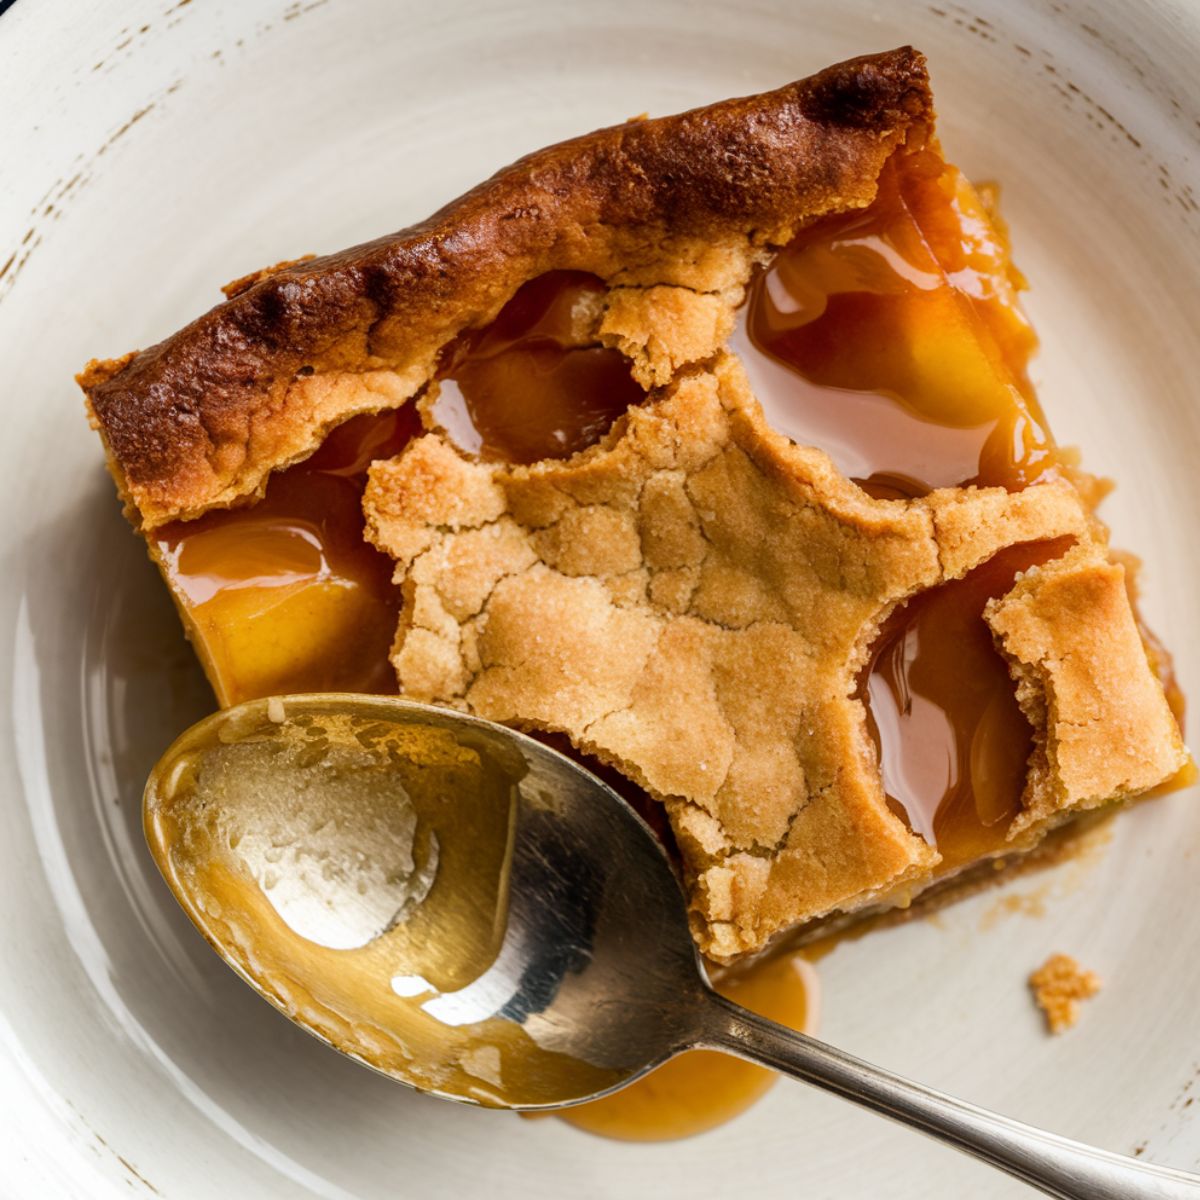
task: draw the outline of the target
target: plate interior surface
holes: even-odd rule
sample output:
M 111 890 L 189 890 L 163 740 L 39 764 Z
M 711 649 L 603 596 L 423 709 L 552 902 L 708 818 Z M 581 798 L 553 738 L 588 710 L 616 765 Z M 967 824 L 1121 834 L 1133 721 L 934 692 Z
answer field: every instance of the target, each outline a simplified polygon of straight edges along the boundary
M 141 842 L 139 800 L 147 769 L 179 730 L 213 706 L 164 590 L 120 514 L 71 376 L 86 361 L 154 342 L 215 301 L 219 284 L 279 259 L 340 248 L 417 220 L 517 155 L 597 126 L 775 86 L 842 58 L 911 41 L 929 54 L 947 153 L 977 179 L 998 179 L 1043 346 L 1034 374 L 1060 440 L 1081 444 L 1087 465 L 1122 482 L 1104 509 L 1119 542 L 1143 555 L 1146 612 L 1175 650 L 1185 692 L 1200 690 L 1200 638 L 1196 626 L 1200 347 L 1191 310 L 1200 280 L 1195 54 L 1200 50 L 1200 10 L 1169 4 L 885 4 L 804 0 L 418 4 L 391 0 L 138 0 L 80 8 L 21 0 L 0 17 L 0 416 L 0 675 L 8 698 L 0 730 L 0 1109 L 0 1192 L 7 1196 L 330 1197 L 729 1195 L 915 1200 L 1028 1194 L 987 1169 L 803 1087 L 782 1084 L 746 1116 L 699 1140 L 639 1147 L 593 1139 L 552 1120 L 534 1122 L 427 1101 L 358 1068 L 285 1023 L 210 954 L 166 893 Z M 1052 873 L 1023 879 L 926 920 L 843 946 L 822 964 L 824 1036 L 856 1053 L 1002 1111 L 1117 1150 L 1195 1168 L 1200 1140 L 1190 1093 L 1200 1068 L 1194 1001 L 1200 982 L 1200 923 L 1192 919 L 1200 809 L 1186 792 L 1123 816 L 1105 845 Z M 1054 950 L 1070 951 L 1107 981 L 1076 1031 L 1052 1041 L 1042 1033 L 1023 981 Z

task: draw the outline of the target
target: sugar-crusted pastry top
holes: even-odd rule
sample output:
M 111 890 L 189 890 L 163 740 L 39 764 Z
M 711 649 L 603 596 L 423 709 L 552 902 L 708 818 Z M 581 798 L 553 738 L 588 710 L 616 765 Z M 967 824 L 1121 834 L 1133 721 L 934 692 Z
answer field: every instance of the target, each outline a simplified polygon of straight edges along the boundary
M 1014 836 L 1065 809 L 1086 809 L 1145 791 L 1173 775 L 1186 761 L 1186 752 L 1159 683 L 1150 670 L 1129 601 L 1124 566 L 1109 559 L 1103 547 L 1087 541 L 1054 562 L 1028 572 L 1008 594 L 991 602 L 984 614 L 1017 682 L 1017 699 L 1036 732 L 1024 810 L 1014 825 Z

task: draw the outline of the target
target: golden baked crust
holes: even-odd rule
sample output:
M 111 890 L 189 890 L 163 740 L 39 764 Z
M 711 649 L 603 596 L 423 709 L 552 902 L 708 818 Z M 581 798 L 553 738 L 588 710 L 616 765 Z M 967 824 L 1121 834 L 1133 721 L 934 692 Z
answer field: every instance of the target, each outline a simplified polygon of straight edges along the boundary
M 486 324 L 523 281 L 554 269 L 586 270 L 613 284 L 667 284 L 713 292 L 741 286 L 756 256 L 817 216 L 869 204 L 883 160 L 901 143 L 918 144 L 929 134 L 933 109 L 922 55 L 905 48 L 847 62 L 775 91 L 662 119 L 626 123 L 537 152 L 515 163 L 420 225 L 359 247 L 238 281 L 229 300 L 156 347 L 120 359 L 91 363 L 79 377 L 130 515 L 145 529 L 259 495 L 269 473 L 311 454 L 330 427 L 355 414 L 398 406 L 416 394 L 432 376 L 441 349 L 463 329 Z
M 721 351 L 707 369 L 692 369 L 620 421 L 604 442 L 570 459 L 519 466 L 467 461 L 436 432 L 419 439 L 394 460 L 374 464 L 365 500 L 369 537 L 396 560 L 406 603 L 393 658 L 404 694 L 528 728 L 565 732 L 577 747 L 616 767 L 665 804 L 684 858 L 699 944 L 719 961 L 757 950 L 782 929 L 929 879 L 940 857 L 887 807 L 855 682 L 882 621 L 904 598 L 964 573 L 1014 543 L 1071 536 L 1080 548 L 1020 581 L 990 615 L 1021 682 L 1022 701 L 1040 733 L 1038 768 L 1014 839 L 1033 824 L 1150 786 L 1178 769 L 1184 758 L 1177 731 L 1136 637 L 1119 567 L 1109 566 L 1078 493 L 1065 481 L 1025 489 L 947 489 L 910 502 L 874 500 L 839 474 L 823 452 L 794 444 L 768 427 L 737 360 Z M 1128 754 L 1091 763 L 1092 740 L 1129 729 Z M 1115 672 L 1136 708 L 1127 718 L 1116 699 L 1096 701 L 1093 689 L 1117 684 Z M 1099 731 L 1077 733 L 1090 703 Z
M 1088 809 L 1142 793 L 1178 772 L 1188 757 L 1161 686 L 1150 670 L 1128 597 L 1124 564 L 1111 561 L 1104 547 L 1087 542 L 1046 566 L 1030 570 L 1006 595 L 990 602 L 984 614 L 1017 682 L 1017 698 L 1035 731 L 1035 745 L 1021 814 L 1014 823 L 1012 836 L 1069 811 Z

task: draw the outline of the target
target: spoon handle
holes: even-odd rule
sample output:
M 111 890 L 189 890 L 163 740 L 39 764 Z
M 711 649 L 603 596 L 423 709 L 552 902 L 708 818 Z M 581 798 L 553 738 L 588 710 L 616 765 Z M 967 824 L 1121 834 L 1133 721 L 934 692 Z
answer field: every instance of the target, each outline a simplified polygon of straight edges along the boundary
M 768 1066 L 914 1128 L 989 1163 L 1049 1195 L 1065 1200 L 1200 1200 L 1200 1176 L 1149 1164 L 1087 1146 L 1018 1122 L 889 1073 L 808 1036 L 796 1033 L 713 994 L 701 1044 Z

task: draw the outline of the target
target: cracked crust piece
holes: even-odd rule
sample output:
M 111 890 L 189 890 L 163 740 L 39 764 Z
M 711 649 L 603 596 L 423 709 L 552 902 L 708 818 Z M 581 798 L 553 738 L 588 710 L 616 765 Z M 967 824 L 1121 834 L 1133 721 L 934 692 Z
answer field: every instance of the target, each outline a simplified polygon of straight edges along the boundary
M 1017 698 L 1035 730 L 1035 744 L 1022 811 L 1014 825 L 1013 835 L 1072 810 L 1083 810 L 1139 794 L 1167 779 L 1182 767 L 1188 757 L 1161 687 L 1144 665 L 1145 654 L 1128 598 L 1123 564 L 1111 561 L 1103 548 L 1089 543 L 1040 568 L 1034 568 L 1006 595 L 991 602 L 984 614 L 1017 682 Z M 1147 740 L 1147 729 L 1159 732 L 1157 738 Z
M 365 501 L 370 538 L 396 560 L 406 603 L 393 658 L 404 693 L 422 701 L 455 705 L 490 719 L 567 734 L 578 748 L 611 764 L 666 804 L 688 871 L 698 939 L 705 952 L 721 960 L 756 950 L 785 928 L 928 877 L 939 856 L 889 811 L 855 687 L 858 673 L 883 618 L 906 597 L 966 572 L 1004 547 L 1030 539 L 1075 538 L 1082 548 L 1063 561 L 1067 573 L 1105 561 L 1091 539 L 1089 511 L 1069 484 L 1046 484 L 1018 492 L 953 488 L 907 503 L 873 500 L 840 475 L 821 451 L 797 446 L 769 428 L 736 360 L 722 353 L 709 370 L 691 372 L 623 419 L 603 443 L 568 460 L 522 467 L 467 461 L 435 433 L 419 439 L 396 459 L 374 465 Z M 1046 638 L 1062 625 L 1096 630 L 1051 593 L 1052 568 L 1017 585 L 1010 603 L 1044 599 Z M 1092 782 L 1057 773 L 1061 751 L 1029 818 L 1091 803 Z M 1042 651 L 1008 636 L 1007 651 L 1022 670 L 1043 671 Z M 1177 767 L 1178 735 L 1133 785 Z M 1121 657 L 1139 687 L 1155 688 L 1141 650 Z M 1114 600 L 1105 638 L 1129 616 Z M 1166 708 L 1153 716 L 1173 732 Z M 1041 677 L 1026 689 L 1046 696 Z
M 230 299 L 160 345 L 117 360 L 92 362 L 79 377 L 130 515 L 145 529 L 258 496 L 269 473 L 311 454 L 330 427 L 355 414 L 399 406 L 415 395 L 433 375 L 441 349 L 463 329 L 485 325 L 524 281 L 552 270 L 585 270 L 612 284 L 675 285 L 711 292 L 739 287 L 765 246 L 784 243 L 795 229 L 826 213 L 865 206 L 873 198 L 881 164 L 897 146 L 923 144 L 933 120 L 923 56 L 908 48 L 849 61 L 770 93 L 726 102 L 663 119 L 626 123 L 537 152 L 511 165 L 419 226 L 342 253 L 285 266 L 235 283 Z

